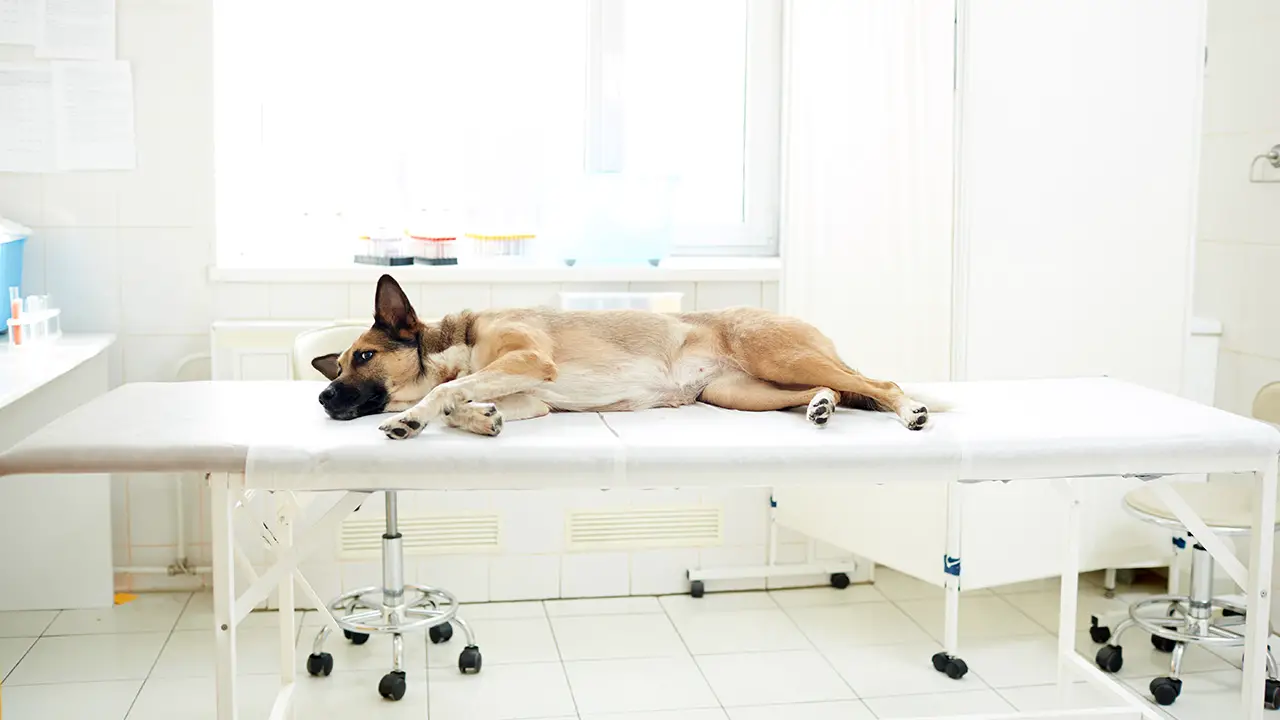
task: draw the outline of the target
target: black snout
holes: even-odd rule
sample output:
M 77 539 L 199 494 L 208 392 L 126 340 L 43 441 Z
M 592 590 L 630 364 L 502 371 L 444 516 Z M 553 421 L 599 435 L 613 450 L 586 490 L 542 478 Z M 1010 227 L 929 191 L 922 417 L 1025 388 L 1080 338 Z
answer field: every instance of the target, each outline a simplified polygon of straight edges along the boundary
M 383 412 L 388 401 L 388 395 L 385 389 L 379 382 L 364 382 L 357 384 L 351 384 L 334 380 L 319 395 L 318 400 L 330 417 L 339 420 L 348 420 L 367 415 Z

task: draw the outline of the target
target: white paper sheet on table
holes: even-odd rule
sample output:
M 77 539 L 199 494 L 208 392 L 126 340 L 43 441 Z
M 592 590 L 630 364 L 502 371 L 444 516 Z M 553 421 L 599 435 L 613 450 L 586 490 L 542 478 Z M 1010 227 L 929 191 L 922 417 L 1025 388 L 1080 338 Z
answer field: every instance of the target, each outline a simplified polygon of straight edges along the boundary
M 43 0 L 45 8 L 41 38 L 36 47 L 36 57 L 55 59 L 109 60 L 115 59 L 116 41 L 116 0 Z
M 15 172 L 48 172 L 55 168 L 55 145 L 52 96 L 52 71 L 47 65 L 29 64 L 0 64 L 0 171 Z
M 55 165 L 58 170 L 127 170 L 136 168 L 136 159 L 132 78 L 130 63 L 123 61 L 97 62 L 70 61 L 52 63 L 53 114 L 55 133 Z
M 45 11 L 45 0 L 0 0 L 0 44 L 38 45 L 42 37 Z

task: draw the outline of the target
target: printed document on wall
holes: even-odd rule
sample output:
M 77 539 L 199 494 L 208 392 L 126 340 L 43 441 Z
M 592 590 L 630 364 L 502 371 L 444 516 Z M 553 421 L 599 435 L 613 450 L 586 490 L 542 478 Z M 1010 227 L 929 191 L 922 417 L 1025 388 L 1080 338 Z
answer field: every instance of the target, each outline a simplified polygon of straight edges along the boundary
M 127 61 L 95 62 L 70 61 L 52 63 L 53 125 L 55 130 L 56 166 L 58 170 L 128 170 L 136 167 L 133 94 L 131 68 Z
M 0 172 L 49 172 L 54 168 L 55 160 L 53 127 L 52 76 L 50 68 L 44 65 L 22 64 L 0 64 Z
M 45 0 L 0 0 L 0 44 L 38 45 L 41 39 L 45 12 Z
M 36 57 L 59 59 L 109 60 L 115 59 L 116 31 L 116 9 L 115 0 L 42 0 L 45 7 L 41 42 L 36 47 Z

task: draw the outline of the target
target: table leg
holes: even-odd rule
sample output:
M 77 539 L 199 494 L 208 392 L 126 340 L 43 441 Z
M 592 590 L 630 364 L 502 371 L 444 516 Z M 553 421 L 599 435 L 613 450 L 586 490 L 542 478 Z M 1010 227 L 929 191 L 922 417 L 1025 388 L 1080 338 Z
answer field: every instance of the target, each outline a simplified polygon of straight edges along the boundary
M 1079 502 L 1072 479 L 1057 480 L 1058 488 L 1064 497 L 1066 510 L 1065 539 L 1065 548 L 1062 560 L 1058 637 L 1058 660 L 1057 683 L 1059 698 L 1065 706 L 1066 696 L 1072 676 L 1072 658 L 1075 654 L 1075 646 L 1077 619 L 1079 561 L 1080 547 L 1080 521 Z
M 218 720 L 235 720 L 237 714 L 236 679 L 236 622 L 234 615 L 236 595 L 234 579 L 233 520 L 235 494 L 231 490 L 232 484 L 242 485 L 243 475 L 232 476 L 226 473 L 210 474 L 211 500 L 213 594 L 216 653 L 216 716 Z
M 1270 592 L 1274 546 L 1277 493 L 1277 466 L 1274 459 L 1263 472 L 1256 474 L 1257 487 L 1250 546 L 1246 619 L 1247 623 L 1242 688 L 1242 708 L 1247 718 L 1261 720 L 1265 714 L 1263 705 L 1266 674 L 1266 657 L 1270 632 Z
M 944 588 L 945 595 L 944 616 L 944 650 L 950 656 L 954 657 L 958 655 L 958 641 L 959 611 L 962 567 L 961 562 L 962 498 L 963 487 L 958 483 L 954 482 L 948 486 L 946 556 L 944 560 L 944 568 L 946 572 Z
M 290 572 L 281 578 L 278 591 L 278 609 L 281 673 L 280 677 L 282 686 L 287 686 L 296 681 L 296 669 L 295 646 L 296 642 L 294 576 Z M 276 493 L 277 505 L 278 531 L 276 536 L 279 550 L 289 550 L 293 544 L 293 525 L 295 514 L 295 508 L 292 493 L 285 491 Z M 292 703 L 288 704 L 285 717 L 293 718 Z

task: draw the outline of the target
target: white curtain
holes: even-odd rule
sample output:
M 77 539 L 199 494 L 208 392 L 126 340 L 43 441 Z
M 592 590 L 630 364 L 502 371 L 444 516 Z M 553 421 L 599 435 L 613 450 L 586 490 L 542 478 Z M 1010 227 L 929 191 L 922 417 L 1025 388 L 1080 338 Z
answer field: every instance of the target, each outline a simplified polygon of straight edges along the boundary
M 797 0 L 787 4 L 786 68 L 784 95 L 782 258 L 781 311 L 809 320 L 835 340 L 845 360 L 869 375 L 909 381 L 948 380 L 950 351 L 954 3 L 934 0 Z

